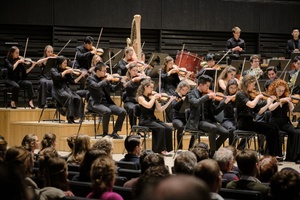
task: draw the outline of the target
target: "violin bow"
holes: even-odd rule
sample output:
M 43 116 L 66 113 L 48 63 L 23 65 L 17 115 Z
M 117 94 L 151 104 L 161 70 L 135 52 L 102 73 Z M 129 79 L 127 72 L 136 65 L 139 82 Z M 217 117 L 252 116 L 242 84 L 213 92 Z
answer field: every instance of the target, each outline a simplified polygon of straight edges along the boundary
M 280 79 L 282 75 L 287 69 L 287 67 L 291 61 L 291 59 L 289 59 L 288 63 L 287 63 L 279 77 Z M 283 80 L 284 80 L 284 79 L 283 78 Z
M 224 58 L 224 57 L 228 56 L 227 55 L 231 50 L 230 48 L 219 60 L 214 66 L 218 65 Z
M 71 41 L 71 38 L 63 47 L 57 54 L 57 56 L 60 54 Z
M 216 92 L 217 78 L 217 71 L 219 70 L 215 69 L 215 73 L 214 82 L 214 94 Z
M 242 68 L 241 72 L 241 76 L 243 76 L 243 73 L 246 60 L 246 57 L 244 57 Z
M 262 94 L 260 86 L 257 78 L 255 78 L 257 86 L 258 89 L 260 94 Z
M 105 62 L 103 63 L 106 64 L 109 62 L 111 62 L 109 61 L 116 57 L 119 53 L 121 53 L 122 50 L 119 50 L 114 56 L 110 58 Z M 109 54 L 109 58 L 110 56 L 111 51 Z
M 29 38 L 27 38 L 24 51 L 24 55 L 23 58 L 25 59 L 27 49 Z
M 159 86 L 159 95 L 161 92 L 161 74 L 162 70 L 161 72 L 162 69 L 160 67 L 159 74 L 159 84 L 158 82 Z
M 181 51 L 180 58 L 178 66 L 179 68 L 180 66 L 183 54 L 184 48 L 185 48 L 185 44 L 184 43 Z
M 77 56 L 77 51 L 76 51 L 73 63 L 72 68 L 73 70 L 74 68 Z
M 97 43 L 95 49 L 97 50 L 100 40 L 102 34 L 103 28 L 101 28 L 98 38 Z
M 109 51 L 109 56 L 110 68 L 110 72 L 112 76 L 112 64 L 111 59 L 112 61 L 111 56 L 111 51 Z

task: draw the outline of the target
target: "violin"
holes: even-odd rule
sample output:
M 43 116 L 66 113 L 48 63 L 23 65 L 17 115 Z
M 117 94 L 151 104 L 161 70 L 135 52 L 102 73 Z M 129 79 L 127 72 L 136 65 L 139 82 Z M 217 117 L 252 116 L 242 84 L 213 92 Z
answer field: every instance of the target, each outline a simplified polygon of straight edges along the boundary
M 108 73 L 107 72 L 105 76 L 100 79 L 103 80 L 104 80 L 108 78 L 108 77 L 112 77 L 111 82 L 115 82 L 114 83 L 121 81 L 120 80 L 124 77 L 119 75 L 120 74 L 112 74 L 112 75 Z
M 163 101 L 164 102 L 168 100 L 170 96 L 168 94 L 164 93 L 158 93 L 162 96 L 157 100 Z M 152 93 L 147 96 L 151 99 L 153 98 L 156 93 L 157 95 L 157 92 L 153 91 L 152 92 Z
M 91 51 L 95 51 L 95 54 L 101 56 L 103 55 L 104 51 L 102 48 L 97 48 L 96 50 L 96 47 L 92 46 L 92 48 L 88 50 Z
M 24 61 L 24 65 L 31 65 L 34 61 L 31 60 L 31 58 L 25 58 L 21 56 L 20 55 L 18 60 L 23 60 Z
M 269 95 L 264 92 L 261 93 L 256 91 L 257 90 L 251 90 L 253 91 L 249 92 L 249 96 L 253 99 L 256 98 L 257 95 L 263 94 L 263 100 L 266 100 L 271 96 Z
M 73 69 L 72 67 L 67 66 L 65 70 L 70 69 L 74 70 L 73 71 L 72 74 L 76 76 L 80 76 L 82 74 L 81 70 L 77 69 Z

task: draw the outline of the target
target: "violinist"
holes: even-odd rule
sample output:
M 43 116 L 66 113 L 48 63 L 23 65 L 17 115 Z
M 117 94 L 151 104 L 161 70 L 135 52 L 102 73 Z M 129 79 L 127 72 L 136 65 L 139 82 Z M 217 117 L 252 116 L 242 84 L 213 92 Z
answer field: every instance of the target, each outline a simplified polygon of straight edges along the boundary
M 175 93 L 176 99 L 172 101 L 171 105 L 173 109 L 173 116 L 172 123 L 174 128 L 177 129 L 177 144 L 181 146 L 178 146 L 178 149 L 182 149 L 182 142 L 180 145 L 179 142 L 183 135 L 184 125 L 185 127 L 186 121 L 185 112 L 181 113 L 181 109 L 184 104 L 185 99 L 190 90 L 190 86 L 188 82 L 184 81 L 181 81 L 178 85 L 176 89 L 176 95 Z
M 224 92 L 226 89 L 227 85 L 229 81 L 229 80 L 234 79 L 235 79 L 238 84 L 238 80 L 235 78 L 236 72 L 236 68 L 232 66 L 227 66 L 221 73 L 218 78 L 217 81 L 218 85 L 217 90 L 219 92 Z
M 196 76 L 197 80 L 201 75 L 205 74 L 206 69 L 207 70 L 219 70 L 219 67 L 215 65 L 214 54 L 208 53 L 205 58 L 205 61 L 204 61 L 199 64 L 203 67 L 202 68 L 198 73 Z M 214 78 L 213 76 L 212 78 Z
M 293 112 L 294 105 L 290 96 L 289 95 L 289 89 L 286 82 L 280 79 L 278 79 L 271 83 L 268 90 L 268 94 L 276 96 L 276 101 L 270 104 L 269 108 L 272 113 L 271 120 L 270 118 L 270 123 L 278 126 L 281 131 L 285 131 L 288 135 L 287 147 L 286 152 L 286 161 L 297 162 L 297 164 L 300 164 L 300 148 L 299 144 L 300 140 L 300 129 L 295 129 L 291 122 L 288 114 Z
M 47 45 L 44 50 L 44 54 L 42 58 L 41 59 L 37 61 L 38 66 L 40 66 L 41 70 L 41 75 L 40 75 L 38 92 L 39 92 L 38 102 L 38 106 L 39 108 L 43 108 L 46 104 L 46 100 L 49 95 L 51 96 L 51 94 L 53 83 L 51 76 L 50 69 L 48 73 L 45 73 L 46 64 L 48 59 L 52 57 L 53 59 L 53 48 L 51 45 Z
M 139 125 L 145 126 L 149 127 L 152 131 L 152 149 L 155 153 L 159 153 L 165 156 L 173 156 L 168 152 L 172 150 L 172 128 L 165 123 L 156 118 L 154 113 L 155 109 L 159 110 L 161 113 L 165 110 L 176 97 L 175 96 L 171 96 L 168 102 L 163 106 L 157 101 L 161 96 L 161 94 L 157 93 L 153 95 L 152 94 L 154 86 L 154 82 L 149 79 L 142 81 L 142 82 L 137 91 L 137 102 L 139 103 L 141 111 L 141 117 L 140 115 Z
M 66 108 L 66 114 L 68 122 L 69 123 L 75 123 L 74 119 L 82 117 L 83 111 L 83 103 L 81 97 L 69 87 L 69 84 L 76 84 L 84 75 L 82 74 L 74 80 L 72 76 L 73 70 L 72 68 L 68 68 L 67 65 L 67 58 L 62 56 L 59 56 L 55 59 L 57 59 L 57 66 L 55 67 L 50 70 L 53 83 L 52 92 L 52 96 L 62 107 Z
M 258 79 L 262 78 L 263 74 L 263 72 L 260 67 L 260 57 L 257 55 L 252 55 L 250 58 L 250 64 L 251 66 L 249 70 L 245 70 L 243 73 L 243 76 L 248 74 L 255 77 L 257 79 Z
M 110 96 L 110 93 L 118 90 L 123 86 L 120 80 L 116 85 L 112 85 L 111 82 L 113 80 L 113 76 L 106 74 L 106 66 L 102 61 L 96 64 L 93 74 L 87 78 L 87 87 L 89 91 L 90 95 L 88 102 L 87 109 L 94 112 L 98 113 L 103 116 L 102 122 L 103 126 L 103 136 L 109 135 L 115 139 L 121 139 L 124 138 L 117 133 L 122 130 L 122 126 L 126 115 L 126 110 L 116 105 Z M 109 121 L 111 114 L 117 115 L 118 117 L 113 130 L 112 134 L 108 134 Z
M 131 47 L 126 47 L 124 52 L 124 56 L 123 59 L 120 60 L 118 64 L 118 68 L 117 73 L 122 76 L 125 76 L 127 71 L 127 67 L 125 66 L 131 62 L 135 61 L 133 57 L 134 53 L 134 49 Z
M 300 86 L 296 85 L 294 84 L 296 84 L 296 80 L 298 76 L 300 68 L 300 56 L 296 56 L 293 61 L 293 63 L 295 67 L 296 68 L 288 72 L 289 74 L 289 76 L 290 80 L 288 84 L 290 89 L 291 89 L 293 95 L 294 94 L 300 94 Z
M 101 55 L 95 54 L 92 59 L 91 66 L 89 70 L 88 71 L 89 75 L 90 74 L 94 71 L 94 69 L 97 63 L 102 62 L 103 62 L 102 58 L 99 56 Z
M 229 136 L 229 131 L 216 122 L 214 116 L 221 112 L 223 110 L 217 108 L 214 104 L 213 101 L 216 96 L 215 93 L 209 91 L 209 88 L 212 81 L 212 78 L 206 75 L 201 75 L 198 80 L 198 87 L 192 90 L 188 95 L 188 100 L 190 104 L 190 115 L 187 122 L 186 128 L 190 130 L 201 130 L 209 133 L 209 137 L 210 155 L 212 157 L 217 149 L 224 143 Z M 190 149 L 194 143 L 195 138 L 193 135 L 190 141 Z
M 237 119 L 237 124 L 238 128 L 242 130 L 253 131 L 266 136 L 266 141 L 269 151 L 269 155 L 274 156 L 282 156 L 282 149 L 280 148 L 279 135 L 279 131 L 277 126 L 265 122 L 259 121 L 254 121 L 255 113 L 261 114 L 264 113 L 276 98 L 276 97 L 272 96 L 268 98 L 266 104 L 260 103 L 260 100 L 264 98 L 263 94 L 259 94 L 255 96 L 250 96 L 251 92 L 255 89 L 256 79 L 252 75 L 247 75 L 242 78 L 241 84 L 241 89 L 236 95 Z
M 237 79 L 231 78 L 227 83 L 225 91 L 223 100 L 219 103 L 218 108 L 222 108 L 223 111 L 224 109 L 224 118 L 222 124 L 223 127 L 228 130 L 230 134 L 229 139 L 229 145 L 235 146 L 235 144 L 233 144 L 233 131 L 236 130 L 235 110 L 236 108 L 235 96 L 238 90 L 238 82 L 235 80 Z
M 277 75 L 277 69 L 273 66 L 269 66 L 266 70 L 267 75 L 269 79 L 269 80 L 266 81 L 264 85 L 264 88 L 266 92 L 268 92 L 268 88 L 270 84 L 278 78 Z
M 12 97 L 11 101 L 10 106 L 13 109 L 17 109 L 16 102 L 18 102 L 19 91 L 20 87 L 26 89 L 28 93 L 29 105 L 31 109 L 35 109 L 35 107 L 33 103 L 33 86 L 31 82 L 27 80 L 26 79 L 27 75 L 33 68 L 36 64 L 36 62 L 32 62 L 29 68 L 25 70 L 25 62 L 24 58 L 20 57 L 19 54 L 19 48 L 15 46 L 12 46 L 9 50 L 7 54 L 4 65 L 7 70 L 7 76 L 5 81 L 5 85 L 6 84 L 12 87 Z
M 138 67 L 136 63 L 137 62 L 132 62 L 128 64 L 128 70 L 126 74 L 126 81 L 124 84 L 125 91 L 122 96 L 122 100 L 124 101 L 124 108 L 127 112 L 129 115 L 129 119 L 131 127 L 134 125 L 136 125 L 136 118 L 134 115 L 133 111 L 134 107 L 137 103 L 136 98 L 136 93 L 139 86 L 143 79 L 147 78 L 147 77 L 139 73 L 138 72 Z

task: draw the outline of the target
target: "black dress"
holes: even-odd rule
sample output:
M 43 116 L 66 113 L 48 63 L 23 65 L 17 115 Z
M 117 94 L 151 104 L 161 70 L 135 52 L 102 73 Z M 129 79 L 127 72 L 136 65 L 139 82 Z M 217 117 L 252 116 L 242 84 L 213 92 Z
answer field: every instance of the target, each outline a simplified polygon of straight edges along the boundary
M 286 103 L 281 106 L 283 107 L 278 106 L 275 110 L 272 111 L 272 115 L 270 121 L 272 123 L 278 126 L 278 127 L 281 131 L 285 131 L 288 135 L 287 145 L 286 154 L 286 161 L 296 161 L 298 158 L 299 160 L 298 155 L 300 155 L 300 129 L 295 129 L 295 128 L 291 123 L 289 117 L 288 118 L 289 107 L 287 103 Z
M 168 151 L 172 151 L 172 128 L 165 123 L 156 118 L 154 114 L 155 108 L 155 102 L 154 104 L 150 109 L 146 108 L 141 105 L 140 104 L 141 114 L 139 122 L 139 125 L 149 127 L 152 131 L 152 150 L 157 153 L 160 153 L 165 150 Z M 143 96 L 148 103 L 150 101 L 149 97 L 145 96 Z
M 50 97 L 51 95 L 52 88 L 53 86 L 53 82 L 51 78 L 51 72 L 45 73 L 45 70 L 46 66 L 43 62 L 41 65 L 41 72 L 39 81 L 39 85 L 38 92 L 39 90 L 38 106 L 41 108 L 45 106 L 46 104 L 46 100 L 50 93 Z
M 80 118 L 82 115 L 83 109 L 83 105 L 81 97 L 69 88 L 68 84 L 75 84 L 74 80 L 70 74 L 66 74 L 63 78 L 61 72 L 56 68 L 52 68 L 51 71 L 51 75 L 53 82 L 52 93 L 52 97 L 64 108 L 66 108 L 66 116 L 69 117 Z

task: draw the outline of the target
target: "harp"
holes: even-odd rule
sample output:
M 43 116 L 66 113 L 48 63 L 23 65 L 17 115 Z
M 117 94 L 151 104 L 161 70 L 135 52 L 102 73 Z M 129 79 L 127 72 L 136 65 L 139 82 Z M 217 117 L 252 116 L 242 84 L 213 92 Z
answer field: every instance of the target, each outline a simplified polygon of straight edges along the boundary
M 137 60 L 140 61 L 141 61 L 142 56 L 141 43 L 140 25 L 141 21 L 141 16 L 139 15 L 134 15 L 133 21 L 132 22 L 131 33 L 130 38 L 127 38 L 127 46 L 133 47 L 135 51 Z

